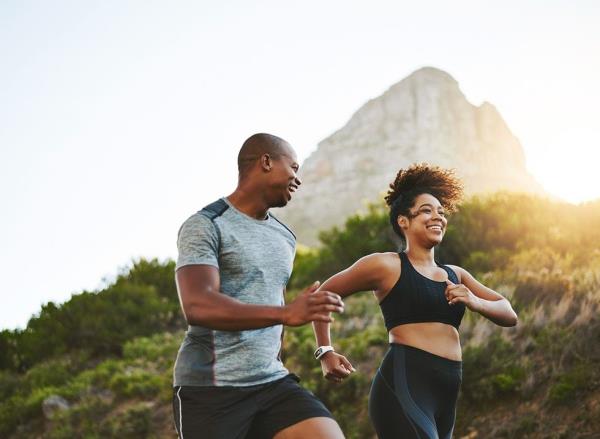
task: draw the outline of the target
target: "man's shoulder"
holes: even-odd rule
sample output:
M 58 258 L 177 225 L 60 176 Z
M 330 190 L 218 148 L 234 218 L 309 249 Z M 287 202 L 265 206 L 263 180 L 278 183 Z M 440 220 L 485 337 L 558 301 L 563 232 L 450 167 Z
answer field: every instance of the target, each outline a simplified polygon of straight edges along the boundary
M 229 205 L 222 199 L 219 199 L 203 207 L 197 214 L 205 217 L 212 221 L 221 216 L 229 209 Z
M 184 226 L 187 224 L 193 224 L 217 227 L 216 221 L 222 218 L 230 206 L 222 199 L 219 199 L 205 206 L 193 214 L 184 222 Z
M 218 219 L 226 212 L 229 207 L 227 203 L 222 199 L 220 199 L 207 205 L 186 219 L 180 227 L 178 234 L 179 237 L 189 235 L 194 236 L 219 233 L 218 228 L 215 222 Z

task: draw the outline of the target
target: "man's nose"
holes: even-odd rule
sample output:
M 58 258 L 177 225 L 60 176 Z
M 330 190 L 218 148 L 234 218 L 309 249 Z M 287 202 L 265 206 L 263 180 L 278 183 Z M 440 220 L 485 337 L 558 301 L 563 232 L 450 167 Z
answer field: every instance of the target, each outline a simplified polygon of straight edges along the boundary
M 297 186 L 300 186 L 302 183 L 301 179 L 297 176 L 295 178 L 295 182 Z

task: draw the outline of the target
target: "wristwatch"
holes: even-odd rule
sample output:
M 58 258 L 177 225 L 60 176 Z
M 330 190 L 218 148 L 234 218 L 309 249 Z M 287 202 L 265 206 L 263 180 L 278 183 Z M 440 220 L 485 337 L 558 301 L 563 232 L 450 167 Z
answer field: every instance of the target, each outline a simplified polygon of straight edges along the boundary
M 320 346 L 315 350 L 314 355 L 315 359 L 320 360 L 327 352 L 334 351 L 334 348 L 331 346 Z

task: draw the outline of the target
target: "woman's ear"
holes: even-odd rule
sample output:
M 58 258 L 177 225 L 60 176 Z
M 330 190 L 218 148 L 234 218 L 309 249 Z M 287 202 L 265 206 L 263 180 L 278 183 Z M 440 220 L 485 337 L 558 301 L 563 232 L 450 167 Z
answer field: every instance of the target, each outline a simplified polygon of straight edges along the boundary
M 399 226 L 401 229 L 405 229 L 408 228 L 408 224 L 409 222 L 407 217 L 402 215 L 399 215 L 397 218 L 397 222 Z

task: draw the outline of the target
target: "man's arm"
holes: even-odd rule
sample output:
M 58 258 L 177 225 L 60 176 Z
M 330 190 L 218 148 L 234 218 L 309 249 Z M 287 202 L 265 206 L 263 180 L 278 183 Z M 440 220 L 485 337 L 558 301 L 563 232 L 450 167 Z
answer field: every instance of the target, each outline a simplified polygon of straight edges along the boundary
M 187 265 L 178 269 L 176 273 L 176 282 L 183 311 L 188 324 L 226 331 L 234 331 L 261 328 L 281 324 L 292 326 L 299 326 L 311 321 L 332 322 L 330 312 L 343 312 L 343 303 L 339 295 L 326 291 L 316 291 L 319 286 L 318 282 L 307 288 L 290 304 L 282 306 L 267 306 L 247 304 L 230 297 L 220 291 L 220 280 L 218 268 L 210 265 Z

